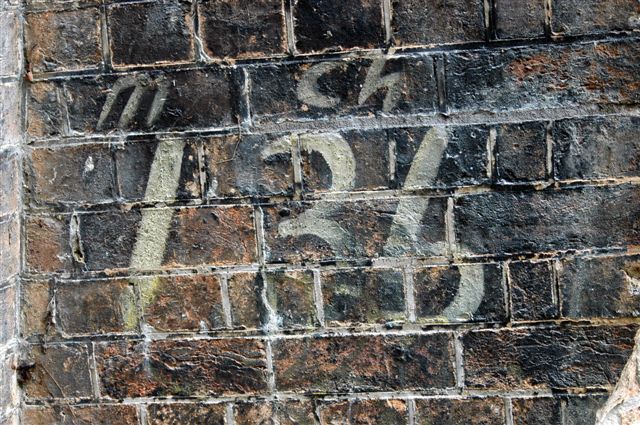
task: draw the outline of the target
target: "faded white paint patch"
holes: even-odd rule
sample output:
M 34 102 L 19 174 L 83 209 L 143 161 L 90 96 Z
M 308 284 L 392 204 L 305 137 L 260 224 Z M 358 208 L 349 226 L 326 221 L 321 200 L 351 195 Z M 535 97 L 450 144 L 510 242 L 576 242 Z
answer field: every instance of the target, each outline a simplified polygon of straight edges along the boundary
M 636 425 L 640 424 L 640 330 L 635 336 L 635 347 L 629 359 L 613 392 L 610 396 L 607 402 L 598 412 L 596 416 L 596 425 Z
M 400 93 L 399 84 L 402 74 L 399 72 L 389 74 L 383 77 L 382 74 L 386 60 L 385 58 L 379 58 L 374 60 L 367 73 L 365 81 L 359 94 L 358 104 L 361 105 L 372 95 L 381 88 L 386 88 L 387 90 L 382 109 L 383 112 L 388 112 L 396 106 L 400 98 Z
M 335 221 L 324 218 L 324 213 L 322 209 L 322 203 L 313 208 L 303 212 L 297 217 L 293 219 L 284 221 L 280 224 L 278 230 L 280 235 L 285 237 L 289 236 L 294 237 L 299 237 L 305 235 L 314 235 L 326 241 L 332 248 L 335 252 L 345 252 L 348 248 L 348 243 L 351 239 L 351 235 L 345 230 Z
M 420 223 L 429 205 L 429 198 L 403 198 L 398 206 L 386 245 L 384 249 L 385 255 L 392 256 L 402 255 L 411 252 L 418 252 L 425 249 L 418 246 L 418 236 L 420 232 Z M 426 133 L 414 158 L 403 187 L 407 189 L 430 186 L 435 182 L 441 161 L 448 142 L 446 130 L 442 127 L 434 127 Z
M 317 152 L 322 155 L 331 171 L 332 177 L 332 184 L 330 190 L 339 191 L 346 191 L 351 189 L 355 186 L 356 170 L 356 162 L 352 151 L 348 143 L 339 134 L 331 133 L 325 133 L 323 134 L 306 134 L 300 136 L 301 150 L 309 152 Z
M 448 307 L 443 311 L 442 315 L 451 321 L 464 320 L 470 320 L 479 307 L 484 297 L 484 270 L 483 265 L 462 265 L 459 267 L 460 275 L 460 282 L 458 290 L 454 299 Z
M 146 119 L 146 125 L 151 126 L 155 122 L 162 110 L 168 94 L 169 83 L 163 76 L 155 80 L 151 80 L 147 75 L 130 75 L 121 78 L 116 82 L 110 90 L 98 120 L 97 127 L 98 131 L 102 129 L 106 120 L 112 111 L 115 104 L 121 93 L 130 88 L 134 88 L 120 116 L 118 123 L 118 128 L 122 129 L 127 127 L 138 112 L 142 99 L 145 93 L 150 90 L 155 90 L 155 94 Z
M 299 100 L 309 105 L 322 108 L 329 108 L 335 106 L 340 103 L 341 99 L 329 96 L 320 92 L 318 88 L 318 79 L 325 74 L 340 66 L 340 62 L 323 62 L 311 67 L 303 76 L 297 87 L 297 95 Z

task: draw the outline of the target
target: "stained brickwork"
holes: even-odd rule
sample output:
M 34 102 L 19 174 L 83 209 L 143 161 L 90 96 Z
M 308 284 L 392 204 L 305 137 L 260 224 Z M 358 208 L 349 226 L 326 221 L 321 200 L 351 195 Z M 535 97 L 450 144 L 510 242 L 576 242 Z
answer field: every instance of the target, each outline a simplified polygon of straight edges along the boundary
M 27 1 L 22 5 L 4 2 L 1 7 L 0 62 L 0 356 L 0 423 L 11 424 L 20 409 L 22 424 L 379 424 L 384 425 L 527 424 L 576 425 L 605 420 L 613 403 L 631 425 L 640 384 L 633 373 L 635 336 L 640 326 L 640 37 L 640 7 L 637 1 L 475 0 L 277 0 Z
M 21 269 L 21 222 L 22 204 L 21 200 L 22 162 L 22 145 L 23 141 L 22 120 L 23 89 L 22 78 L 23 69 L 22 20 L 22 10 L 20 4 L 3 0 L 0 4 L 0 424 L 15 425 L 19 420 L 19 404 L 20 400 L 17 368 L 21 351 L 18 340 L 19 328 L 18 320 L 20 287 L 19 276 Z

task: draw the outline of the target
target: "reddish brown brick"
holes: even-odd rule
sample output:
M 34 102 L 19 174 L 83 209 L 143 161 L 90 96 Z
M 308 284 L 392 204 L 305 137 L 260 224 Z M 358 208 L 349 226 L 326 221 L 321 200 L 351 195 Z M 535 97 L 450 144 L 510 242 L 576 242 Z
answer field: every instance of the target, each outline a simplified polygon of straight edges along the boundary
M 63 282 L 57 285 L 55 291 L 56 323 L 64 334 L 98 334 L 103 333 L 133 331 L 137 329 L 138 315 L 133 287 L 128 280 Z
M 329 326 L 355 325 L 361 323 L 377 323 L 394 320 L 402 320 L 405 315 L 404 289 L 403 276 L 400 270 L 392 269 L 347 269 L 334 271 L 323 271 L 320 275 L 324 300 L 324 315 Z
M 27 117 L 26 132 L 30 137 L 43 137 L 59 135 L 62 131 L 63 121 L 62 111 L 59 96 L 59 89 L 57 84 L 46 82 L 39 82 L 28 85 L 27 105 L 27 109 L 26 113 Z M 14 92 L 14 96 L 19 95 Z
M 107 202 L 114 199 L 114 184 L 113 165 L 108 145 L 103 144 L 93 145 L 83 145 L 54 149 L 48 148 L 31 150 L 27 171 L 27 180 L 30 185 L 32 199 L 35 204 L 46 203 L 94 203 Z
M 43 72 L 65 70 L 72 70 L 99 66 L 101 60 L 100 37 L 100 23 L 99 12 L 97 8 L 87 8 L 83 9 L 54 12 L 35 13 L 26 15 L 26 45 L 27 59 L 35 72 Z
M 53 406 L 49 407 L 29 406 L 23 410 L 23 424 L 28 425 L 49 425 L 56 424 L 65 425 L 70 422 L 76 425 L 130 425 L 138 423 L 139 418 L 136 407 L 132 405 L 104 405 L 100 406 L 74 406 L 70 407 L 64 406 Z
M 452 363 L 453 349 L 452 340 L 448 334 L 432 334 L 417 336 L 363 336 L 283 339 L 275 341 L 273 345 L 276 385 L 280 390 L 289 391 L 337 392 L 390 391 L 420 389 L 447 388 L 456 385 Z
M 562 425 L 561 400 L 553 398 L 531 398 L 529 399 L 516 399 L 512 400 L 513 409 L 512 407 L 513 421 L 514 425 Z
M 234 420 L 236 425 L 270 424 L 274 421 L 282 425 L 315 425 L 313 406 L 310 402 L 300 401 L 288 401 L 284 402 L 274 402 L 270 403 L 264 402 L 242 403 L 236 403 L 234 406 Z
M 170 0 L 164 0 L 160 2 L 129 4 L 115 4 L 108 8 L 109 31 L 112 60 L 115 66 L 162 63 L 171 62 L 183 62 L 193 60 L 194 56 L 193 25 L 193 3 Z
M 462 339 L 464 347 L 465 381 L 470 388 L 499 389 L 535 389 L 609 386 L 617 381 L 633 347 L 636 327 L 628 326 L 589 327 L 524 329 L 468 332 Z
M 188 330 L 192 331 L 217 329 L 225 327 L 225 322 L 221 296 L 220 277 L 213 275 L 186 275 L 182 276 L 142 278 L 138 280 L 142 297 L 143 312 L 146 322 L 158 331 L 181 331 Z
M 71 265 L 71 258 L 69 238 L 69 218 L 64 216 L 28 216 L 25 221 L 26 235 L 26 267 L 32 271 L 49 272 L 62 271 L 68 269 Z
M 280 325 L 285 328 L 294 327 L 311 327 L 318 324 L 315 313 L 314 292 L 313 274 L 308 271 L 303 272 L 293 271 L 277 271 L 275 272 L 269 272 L 265 274 L 268 289 L 267 296 L 272 307 L 276 312 L 278 319 Z
M 348 425 L 399 425 L 408 424 L 408 409 L 405 400 L 356 400 L 321 404 L 319 408 L 319 416 L 321 424 L 332 424 L 336 423 Z
M 21 337 L 28 338 L 35 335 L 44 335 L 51 332 L 52 295 L 49 283 L 41 281 L 23 281 L 21 289 L 21 303 L 20 307 L 21 327 Z
M 291 195 L 293 191 L 293 165 L 290 152 L 296 137 L 289 135 L 244 135 L 242 136 L 212 137 L 204 141 L 204 159 L 207 179 L 206 184 L 206 197 L 211 198 L 223 198 L 245 196 Z
M 18 274 L 20 271 L 21 245 L 21 224 L 19 216 L 17 214 L 7 217 L 0 217 L 0 283 Z
M 277 54 L 283 54 L 286 50 L 286 44 L 283 6 L 281 0 L 232 0 L 216 1 L 204 0 L 199 5 L 200 26 L 203 38 L 205 42 L 208 56 L 215 57 L 249 58 Z
M 263 393 L 266 389 L 266 355 L 263 342 L 255 339 L 226 339 L 222 340 L 161 340 L 148 343 L 140 342 L 128 342 L 106 343 L 98 345 L 96 356 L 101 387 L 104 394 L 113 398 L 159 396 L 206 396 Z
M 27 368 L 22 386 L 28 399 L 73 398 L 87 398 L 93 396 L 93 392 L 89 367 L 89 350 L 85 344 L 67 344 L 63 345 L 35 346 L 30 350 L 29 359 L 34 366 Z
M 226 406 L 223 404 L 206 404 L 184 403 L 173 403 L 169 404 L 152 404 L 147 408 L 148 414 L 148 425 L 176 425 L 187 424 L 226 425 Z
M 256 262 L 256 238 L 254 229 L 252 208 L 239 206 L 237 207 L 200 208 L 190 208 L 177 210 L 172 221 L 171 230 L 168 240 L 165 261 L 165 265 L 169 267 L 204 265 L 244 264 Z
M 17 325 L 16 314 L 18 307 L 16 304 L 16 284 L 6 286 L 0 289 L 0 348 L 11 339 L 17 336 Z
M 496 425 L 505 424 L 505 406 L 503 400 L 496 398 L 480 398 L 476 399 L 425 399 L 416 401 L 416 425 L 428 425 L 432 424 L 445 425 Z
M 228 277 L 228 287 L 230 302 L 232 323 L 233 327 L 247 329 L 255 329 L 261 327 L 261 313 L 264 308 L 261 303 L 261 292 L 263 288 L 263 283 L 258 277 L 257 273 L 234 273 Z

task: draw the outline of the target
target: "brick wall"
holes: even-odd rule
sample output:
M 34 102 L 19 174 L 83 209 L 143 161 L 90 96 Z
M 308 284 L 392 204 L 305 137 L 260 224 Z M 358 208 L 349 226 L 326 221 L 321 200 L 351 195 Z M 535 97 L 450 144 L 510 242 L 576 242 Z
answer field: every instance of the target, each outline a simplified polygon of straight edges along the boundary
M 592 424 L 622 375 L 617 393 L 636 404 L 639 391 L 632 353 L 640 315 L 640 61 L 640 4 L 634 0 L 420 0 L 94 1 L 26 0 L 24 16 L 27 69 L 24 160 L 21 169 L 19 119 L 5 120 L 0 181 L 15 184 L 23 175 L 24 267 L 17 287 L 19 214 L 18 188 L 4 191 L 12 197 L 1 211 L 0 225 L 11 228 L 2 258 L 13 272 L 1 277 L 6 329 L 13 330 L 14 311 L 20 310 L 22 423 L 31 424 L 456 424 Z M 1 89 L 20 91 L 16 67 L 8 69 Z M 20 115 L 20 95 L 12 94 L 6 114 Z M 20 10 L 8 5 L 1 19 L 16 19 Z M 638 415 L 620 401 L 615 415 Z
M 22 49 L 22 8 L 18 1 L 2 0 L 0 4 L 0 424 L 13 425 L 17 424 L 19 419 L 19 392 L 17 382 L 17 368 L 20 351 L 18 340 L 19 276 L 21 268 L 21 206 L 22 144 L 23 140 L 22 121 L 23 88 L 22 81 L 23 66 Z

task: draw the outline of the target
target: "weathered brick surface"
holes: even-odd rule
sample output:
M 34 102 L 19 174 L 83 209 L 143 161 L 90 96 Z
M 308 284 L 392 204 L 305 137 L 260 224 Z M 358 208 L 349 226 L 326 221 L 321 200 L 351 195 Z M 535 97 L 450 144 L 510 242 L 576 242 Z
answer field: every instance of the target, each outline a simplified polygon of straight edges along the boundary
M 640 315 L 639 306 L 640 290 L 638 286 L 640 274 L 640 257 L 636 256 L 614 257 L 568 259 L 561 262 L 558 277 L 562 300 L 562 316 L 575 318 L 598 317 L 636 317 Z
M 252 85 L 250 100 L 254 119 L 259 122 L 305 119 L 327 116 L 365 115 L 378 112 L 412 113 L 433 112 L 437 104 L 437 91 L 433 68 L 433 59 L 429 56 L 417 56 L 385 59 L 380 57 L 376 62 L 369 60 L 348 60 L 298 64 L 268 65 L 249 69 Z M 363 87 L 369 73 L 371 82 L 369 89 L 365 91 Z
M 434 423 L 446 425 L 479 424 L 495 424 L 497 425 L 505 423 L 505 409 L 504 402 L 498 398 L 481 399 L 454 399 L 432 400 L 420 400 L 416 402 L 416 424 L 425 425 Z
M 143 342 L 129 342 L 103 343 L 97 347 L 96 358 L 101 390 L 107 396 L 113 398 L 156 396 L 205 396 L 264 393 L 267 388 L 265 347 L 263 342 L 255 339 L 228 339 L 226 340 L 175 340 L 156 341 L 150 344 Z
M 250 58 L 278 54 L 284 54 L 286 50 L 286 32 L 284 20 L 284 12 L 281 1 L 275 0 L 248 1 L 243 0 L 228 0 L 220 2 L 212 1 L 204 1 L 199 4 L 200 18 L 200 27 L 206 47 L 207 54 L 212 57 Z
M 354 401 L 344 401 L 320 406 L 320 411 L 319 418 L 321 423 L 372 424 L 388 425 L 395 424 L 406 424 L 408 421 L 408 409 L 405 401 L 401 400 L 358 400 Z
M 353 2 L 344 2 L 333 0 L 312 1 L 308 0 L 294 0 L 293 5 L 293 15 L 297 49 L 303 53 L 354 48 L 369 48 L 380 47 L 384 41 L 384 32 L 381 2 L 377 0 L 360 0 Z
M 0 60 L 0 76 L 18 75 L 20 68 L 21 56 L 19 39 L 21 38 L 21 28 L 19 24 L 20 16 L 19 12 L 12 10 L 0 11 L 0 25 L 4 29 L 0 37 L 0 51 L 4 52 Z
M 521 425 L 532 425 L 541 424 L 558 425 L 562 424 L 561 400 L 552 398 L 533 398 L 529 399 L 517 399 L 513 400 L 513 412 L 514 424 Z
M 574 104 L 636 104 L 640 95 L 636 82 L 637 62 L 631 58 L 637 57 L 637 43 L 621 41 L 592 44 L 567 45 L 539 48 L 506 49 L 496 52 L 472 52 L 452 53 L 445 56 L 448 100 L 451 109 L 455 111 L 467 111 L 479 108 L 493 110 L 501 110 L 518 108 L 531 109 Z
M 98 67 L 101 61 L 99 8 L 92 8 L 54 12 L 46 12 L 26 14 L 26 45 L 27 59 L 34 72 L 44 72 Z
M 603 387 L 616 382 L 633 345 L 633 336 L 637 328 L 629 327 L 590 327 L 566 329 L 558 328 L 527 329 L 469 332 L 462 338 L 465 362 L 465 382 L 471 388 L 499 389 L 512 388 L 532 389 L 541 388 Z
M 362 323 L 377 323 L 401 319 L 405 318 L 405 297 L 402 271 L 397 269 L 374 269 L 370 270 L 362 269 L 348 270 L 327 271 L 320 274 L 323 295 L 324 315 L 329 325 L 339 326 Z
M 592 425 L 629 360 L 638 327 L 640 221 L 638 115 L 638 3 L 630 0 L 444 0 L 219 0 L 98 1 L 85 0 L 0 0 L 0 365 L 0 424 L 71 424 L 390 424 Z M 632 416 L 613 423 L 636 423 Z
M 265 208 L 265 240 L 267 248 L 267 257 L 270 262 L 294 262 L 308 260 L 327 260 L 382 256 L 390 251 L 385 252 L 385 246 L 393 220 L 393 214 L 398 207 L 396 200 L 374 200 L 368 201 L 337 203 L 339 202 L 295 203 Z M 444 215 L 446 208 L 446 198 L 431 198 L 429 202 L 429 209 L 419 216 L 416 235 L 417 243 L 409 241 L 410 235 L 399 235 L 403 246 L 407 246 L 405 256 L 435 255 L 442 254 L 440 243 L 445 241 Z
M 74 344 L 72 345 L 40 346 L 33 346 L 28 354 L 30 362 L 25 372 L 27 376 L 23 388 L 27 399 L 54 399 L 58 398 L 85 399 L 93 396 L 93 392 L 91 380 L 91 373 L 89 367 L 89 347 L 85 344 Z
M 543 262 L 514 262 L 509 264 L 509 271 L 511 314 L 513 319 L 521 321 L 553 319 L 558 317 L 558 302 L 556 293 L 553 266 L 552 262 L 545 261 Z
M 427 320 L 437 318 L 442 321 L 441 315 L 444 311 L 448 320 L 457 321 L 479 321 L 483 322 L 504 321 L 507 317 L 505 304 L 504 285 L 501 268 L 493 263 L 484 265 L 473 265 L 432 267 L 416 270 L 413 277 L 415 291 L 416 313 L 418 318 Z M 482 289 L 483 296 L 476 303 L 474 311 L 452 309 L 458 301 L 459 294 L 467 290 L 463 287 L 468 284 L 468 279 L 478 279 Z
M 145 321 L 157 331 L 173 331 L 209 329 L 215 329 L 224 327 L 225 323 L 220 284 L 220 277 L 211 275 L 203 276 L 189 276 L 159 277 L 144 279 L 139 281 Z
M 64 407 L 60 406 L 48 407 L 39 407 L 31 406 L 26 408 L 23 413 L 23 423 L 30 425 L 70 424 L 71 423 L 81 425 L 128 425 L 136 423 L 139 419 L 138 413 L 135 406 L 130 405 L 126 406 L 122 405 L 106 405 L 102 406 L 74 407 Z
M 638 126 L 640 122 L 637 117 L 625 116 L 615 116 L 603 118 L 594 117 L 575 120 L 566 120 L 557 122 L 553 127 L 554 139 L 554 164 L 556 178 L 565 180 L 576 179 L 592 179 L 618 177 L 637 177 L 640 173 L 640 143 L 638 139 Z
M 422 45 L 479 41 L 484 40 L 485 35 L 483 1 L 478 0 L 456 0 L 449 2 L 445 2 L 438 0 L 396 0 L 392 2 L 393 8 L 393 20 L 392 24 L 394 41 L 398 44 L 409 45 Z
M 226 410 L 224 405 L 220 404 L 211 405 L 209 404 L 182 404 L 175 403 L 171 404 L 153 404 L 148 407 L 147 420 L 149 425 L 176 425 L 186 423 L 202 424 L 221 425 L 225 425 Z
M 367 337 L 361 336 L 294 339 L 286 339 L 277 341 L 273 344 L 276 385 L 283 390 L 293 391 L 340 392 L 385 391 L 438 388 L 449 388 L 455 386 L 455 378 L 452 365 L 449 361 L 453 348 L 451 336 L 443 333 L 435 335 L 391 337 Z M 309 368 L 308 364 L 314 364 L 315 368 Z
M 134 330 L 137 322 L 133 289 L 126 280 L 117 280 L 115 281 L 80 282 L 66 282 L 57 286 L 55 290 L 56 322 L 62 332 L 70 334 L 95 334 L 113 332 L 120 332 Z
M 28 159 L 29 168 L 26 173 L 27 184 L 31 191 L 34 204 L 59 202 L 98 203 L 105 202 L 114 198 L 114 175 L 111 156 L 108 145 L 80 145 L 68 148 L 58 149 L 51 149 L 47 148 L 32 150 Z
M 460 198 L 455 206 L 457 240 L 465 245 L 471 252 L 479 254 L 498 253 L 532 252 L 537 250 L 574 249 L 634 245 L 640 237 L 636 231 L 640 218 L 639 193 L 634 186 L 626 187 L 622 186 L 614 188 L 588 188 L 562 191 L 484 194 Z
M 155 63 L 188 61 L 194 58 L 194 44 L 192 31 L 193 21 L 192 3 L 168 0 L 162 2 L 131 4 L 117 4 L 109 6 L 107 14 L 109 22 L 110 49 L 114 65 L 119 66 L 139 64 L 151 64 Z M 163 41 L 161 45 L 155 45 L 158 39 Z M 156 47 L 150 49 L 151 44 Z
M 206 185 L 205 189 L 207 198 L 225 198 L 243 196 L 291 195 L 293 191 L 293 165 L 291 155 L 291 149 L 296 139 L 294 135 L 283 135 L 265 136 L 259 135 L 214 137 L 204 140 L 204 165 L 206 172 Z
M 496 159 L 496 176 L 499 181 L 513 182 L 543 180 L 547 175 L 547 145 L 546 122 L 533 122 L 514 125 L 503 125 L 497 130 L 495 151 Z
M 495 0 L 495 27 L 497 39 L 509 39 L 533 37 L 542 37 L 545 33 L 545 4 L 544 0 L 527 0 L 523 1 L 503 0 Z
M 581 34 L 590 34 L 602 32 L 637 30 L 640 26 L 640 7 L 636 1 L 628 0 L 594 1 L 596 0 L 576 1 L 552 0 L 551 5 L 553 13 L 551 22 L 553 31 L 560 34 L 572 35 Z
M 275 402 L 269 403 L 265 402 L 259 403 L 238 403 L 233 406 L 233 415 L 235 423 L 239 425 L 249 425 L 257 423 L 268 423 L 276 421 L 283 425 L 311 425 L 317 423 L 314 419 L 314 409 L 311 403 L 303 401 L 288 401 L 284 402 Z

